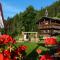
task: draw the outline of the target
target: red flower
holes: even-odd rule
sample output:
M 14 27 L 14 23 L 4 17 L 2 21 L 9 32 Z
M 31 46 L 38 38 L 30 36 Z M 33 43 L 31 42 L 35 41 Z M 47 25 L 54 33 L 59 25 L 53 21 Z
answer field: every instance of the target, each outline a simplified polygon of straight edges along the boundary
M 8 57 L 4 57 L 4 59 L 2 60 L 12 60 Z
M 16 55 L 17 53 L 17 56 L 20 52 L 21 53 L 27 49 L 27 46 L 22 46 L 24 45 L 20 46 L 15 50 Z
M 14 56 L 13 60 L 17 60 L 17 58 L 18 57 Z
M 5 44 L 9 43 L 13 43 L 13 44 L 17 42 L 10 36 L 5 34 L 4 34 L 0 36 L 0 44 L 3 44 L 1 43 Z
M 15 51 L 16 52 L 14 53 L 18 55 L 20 52 L 21 51 L 17 48 Z
M 12 42 L 14 45 L 16 42 L 16 40 L 14 38 Z
M 2 44 L 4 40 L 4 39 L 0 37 L 0 44 Z
M 46 38 L 44 41 L 46 45 L 56 45 L 57 43 L 56 39 L 54 38 Z
M 3 60 L 3 55 L 4 54 L 0 53 L 0 60 Z
M 55 51 L 60 52 L 60 48 L 56 48 L 58 49 Z
M 7 44 L 9 42 L 6 38 L 6 40 L 4 40 L 4 44 Z
M 9 58 L 10 54 L 10 51 L 8 50 L 4 50 L 3 52 L 4 56 L 8 56 Z
M 40 56 L 42 57 L 38 59 L 40 60 L 53 60 L 55 59 L 48 54 L 44 54 L 46 55 Z
M 42 50 L 41 49 L 37 49 L 36 51 L 38 54 L 42 53 Z
M 25 51 L 27 48 L 28 47 L 23 45 L 18 48 L 21 49 L 23 51 Z

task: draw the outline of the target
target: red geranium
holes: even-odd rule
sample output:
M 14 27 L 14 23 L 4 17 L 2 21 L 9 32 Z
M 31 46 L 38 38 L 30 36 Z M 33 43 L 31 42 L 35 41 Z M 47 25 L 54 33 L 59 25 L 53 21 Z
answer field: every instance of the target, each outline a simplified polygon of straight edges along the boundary
M 22 45 L 18 47 L 15 51 L 15 52 L 17 55 L 23 51 L 25 51 L 27 48 L 27 46 Z
M 42 50 L 41 49 L 37 49 L 36 51 L 38 54 L 42 53 Z
M 8 57 L 4 57 L 4 59 L 2 60 L 12 60 Z
M 8 56 L 9 58 L 10 54 L 10 51 L 8 50 L 4 50 L 3 52 L 4 56 Z
M 4 54 L 0 53 L 0 60 L 3 60 L 3 55 Z
M 60 48 L 57 48 L 56 52 L 60 52 Z
M 10 36 L 6 34 L 4 34 L 0 36 L 0 44 L 2 44 L 13 43 L 13 45 L 16 41 Z
M 12 42 L 14 45 L 16 42 L 16 40 L 14 38 Z
M 38 59 L 40 60 L 53 60 L 55 59 L 48 54 L 44 54 L 46 55 L 40 56 L 42 57 Z
M 15 51 L 15 55 L 16 53 L 18 55 L 20 52 L 19 48 L 18 47 Z
M 0 44 L 2 44 L 4 40 L 2 40 L 4 39 L 0 37 Z
M 13 60 L 17 60 L 17 58 L 18 57 L 14 56 Z
M 21 45 L 19 48 L 20 50 L 25 51 L 27 48 L 27 46 Z
M 54 38 L 47 38 L 44 40 L 46 46 L 47 45 L 56 45 L 57 44 L 57 40 Z

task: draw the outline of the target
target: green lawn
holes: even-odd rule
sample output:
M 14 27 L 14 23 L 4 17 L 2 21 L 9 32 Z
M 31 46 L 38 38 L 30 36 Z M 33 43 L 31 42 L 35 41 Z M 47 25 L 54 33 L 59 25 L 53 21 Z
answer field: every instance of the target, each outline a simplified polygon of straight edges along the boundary
M 27 59 L 25 60 L 31 60 L 31 58 L 34 60 L 38 60 L 38 55 L 36 55 L 36 51 L 37 49 L 41 49 L 42 51 L 42 52 L 39 56 L 43 55 L 48 51 L 46 50 L 50 50 L 50 48 L 49 48 L 44 45 L 44 41 L 42 40 L 41 39 L 38 43 L 34 42 L 19 42 L 14 45 L 17 47 L 21 45 L 23 45 L 27 46 L 26 55 Z
M 41 49 L 43 51 L 42 54 L 39 55 L 42 55 L 48 51 L 46 50 L 50 50 L 50 48 L 46 47 L 44 44 L 43 40 L 40 40 L 38 43 L 34 42 L 22 42 L 15 44 L 16 46 L 17 47 L 21 45 L 23 45 L 27 46 L 26 54 L 27 58 L 27 60 L 32 60 L 30 58 L 34 57 L 34 56 L 36 57 L 32 59 L 34 60 L 38 60 L 36 58 L 38 57 L 35 56 L 36 50 L 37 49 Z M 60 42 L 60 36 L 56 36 L 58 42 Z M 51 52 L 53 52 L 52 50 Z
M 27 48 L 26 52 L 28 56 L 32 51 L 36 51 L 36 49 L 42 49 L 42 51 L 46 51 L 48 49 L 46 47 L 42 46 L 42 44 L 43 42 L 36 43 L 34 42 L 22 42 L 15 44 L 17 47 L 21 45 L 23 45 L 27 46 Z

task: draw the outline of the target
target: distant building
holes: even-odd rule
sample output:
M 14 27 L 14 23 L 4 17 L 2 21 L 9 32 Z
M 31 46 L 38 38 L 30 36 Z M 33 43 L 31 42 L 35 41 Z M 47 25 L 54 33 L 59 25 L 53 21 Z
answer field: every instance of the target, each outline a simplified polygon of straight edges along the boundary
M 39 35 L 44 35 L 53 36 L 51 35 L 55 36 L 53 35 L 59 35 L 60 33 L 60 19 L 58 18 L 45 17 L 42 17 L 41 19 L 37 21 L 38 31 Z

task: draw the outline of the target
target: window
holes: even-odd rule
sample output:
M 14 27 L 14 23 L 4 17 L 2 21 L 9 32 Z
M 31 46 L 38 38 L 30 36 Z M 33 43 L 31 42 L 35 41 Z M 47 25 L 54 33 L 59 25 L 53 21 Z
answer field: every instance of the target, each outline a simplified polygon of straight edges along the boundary
M 49 33 L 49 30 L 44 30 L 44 33 Z

